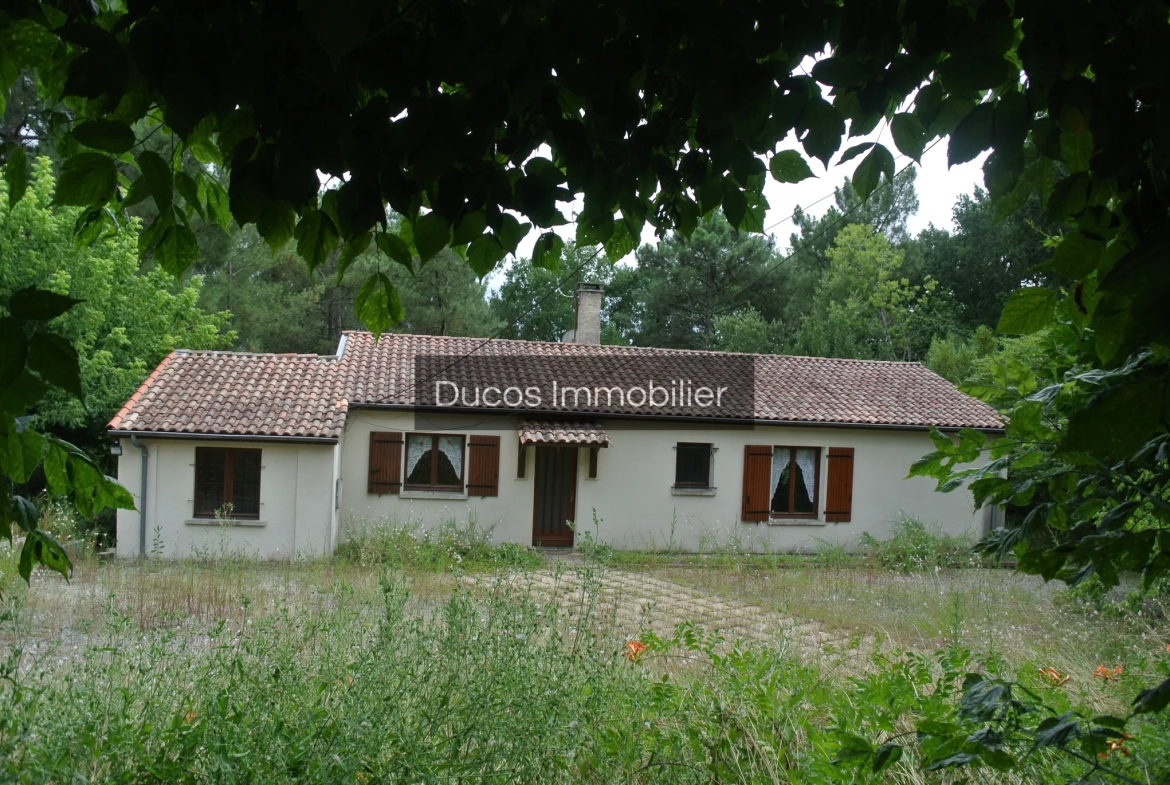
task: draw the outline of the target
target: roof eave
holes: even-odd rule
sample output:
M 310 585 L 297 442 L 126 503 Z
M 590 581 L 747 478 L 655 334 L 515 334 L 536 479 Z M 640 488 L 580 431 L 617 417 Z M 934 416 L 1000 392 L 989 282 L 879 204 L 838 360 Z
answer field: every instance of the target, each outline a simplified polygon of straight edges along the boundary
M 340 437 L 249 434 L 193 433 L 187 432 L 110 429 L 107 434 L 114 438 L 131 437 L 159 439 L 232 441 L 258 441 L 291 443 L 336 444 Z
M 349 401 L 349 409 L 370 409 L 413 410 L 438 413 L 478 415 L 491 414 L 503 416 L 599 418 L 637 420 L 665 422 L 682 422 L 745 426 L 786 426 L 865 429 L 928 431 L 932 428 L 945 432 L 955 432 L 966 429 L 992 434 L 1005 432 L 1005 427 L 961 425 L 902 424 L 747 418 L 702 417 L 679 415 L 660 415 L 551 410 L 456 407 L 431 407 L 408 404 L 362 403 Z

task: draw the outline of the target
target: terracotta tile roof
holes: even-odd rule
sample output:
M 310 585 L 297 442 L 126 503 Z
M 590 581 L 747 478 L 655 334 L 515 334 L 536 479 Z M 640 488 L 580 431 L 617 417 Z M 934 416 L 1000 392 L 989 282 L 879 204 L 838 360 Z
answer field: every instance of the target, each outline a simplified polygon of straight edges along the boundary
M 607 432 L 599 423 L 582 422 L 535 420 L 523 420 L 518 425 L 519 441 L 523 444 L 581 444 L 608 447 L 610 442 Z
M 369 332 L 348 332 L 343 360 L 350 404 L 415 404 L 415 360 L 417 356 L 450 357 L 450 362 L 432 361 L 447 379 L 481 379 L 518 358 L 546 357 L 545 369 L 577 384 L 603 384 L 599 368 L 657 362 L 673 366 L 676 375 L 699 378 L 704 374 L 724 377 L 745 367 L 755 376 L 750 418 L 765 421 L 951 428 L 1003 429 L 1003 422 L 993 408 L 967 395 L 919 363 L 853 360 L 776 355 L 744 355 L 731 353 L 616 346 L 598 346 L 474 338 L 403 335 L 384 335 L 378 343 Z M 579 406 L 573 411 L 590 414 L 625 412 L 618 406 Z M 668 407 L 663 413 L 684 416 L 702 416 L 701 412 Z
M 336 358 L 311 355 L 291 355 L 177 351 L 169 354 L 109 424 L 112 431 L 228 435 L 254 435 L 336 439 L 340 434 L 348 407 Z
M 610 374 L 634 373 L 633 368 L 667 369 L 677 378 L 700 379 L 708 377 L 753 379 L 742 402 L 748 409 L 734 416 L 762 421 L 916 427 L 1002 429 L 1003 422 L 992 408 L 964 394 L 920 364 L 626 347 L 388 334 L 376 343 L 370 333 L 346 332 L 342 357 L 177 351 L 164 360 L 109 424 L 112 431 L 339 438 L 348 408 L 375 405 L 415 406 L 416 358 L 429 357 L 430 366 L 456 382 L 488 379 L 515 370 L 517 374 L 551 373 L 565 384 L 591 385 L 609 383 Z M 561 410 L 527 409 L 533 414 L 606 415 L 643 411 L 599 399 Z M 731 416 L 726 408 L 719 412 L 668 405 L 656 410 L 657 415 L 718 418 Z M 534 436 L 547 430 L 536 426 Z

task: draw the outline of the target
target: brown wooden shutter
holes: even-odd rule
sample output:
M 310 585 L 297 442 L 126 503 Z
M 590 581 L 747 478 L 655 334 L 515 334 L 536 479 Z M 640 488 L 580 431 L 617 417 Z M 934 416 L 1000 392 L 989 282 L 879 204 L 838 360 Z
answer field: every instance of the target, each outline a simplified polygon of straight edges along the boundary
M 853 478 L 854 448 L 833 447 L 828 450 L 828 470 L 825 515 L 825 520 L 831 522 L 847 522 L 851 520 Z
M 744 449 L 743 498 L 741 517 L 742 521 L 767 521 L 769 517 L 772 464 L 772 446 L 748 445 Z
M 472 435 L 469 439 L 469 466 L 467 491 L 469 496 L 490 497 L 498 496 L 500 436 Z
M 374 431 L 370 433 L 368 492 L 378 494 L 398 494 L 401 488 L 401 472 L 403 437 L 402 432 L 390 432 Z

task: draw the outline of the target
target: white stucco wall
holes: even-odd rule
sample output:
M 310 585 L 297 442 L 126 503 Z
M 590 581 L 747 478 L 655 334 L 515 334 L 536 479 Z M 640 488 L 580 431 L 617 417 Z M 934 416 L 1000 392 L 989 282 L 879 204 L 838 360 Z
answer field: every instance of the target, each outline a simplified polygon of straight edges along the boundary
M 816 550 L 819 539 L 855 548 L 864 532 L 885 539 L 902 515 L 913 516 L 952 535 L 981 534 L 984 514 L 974 512 L 972 495 L 965 489 L 946 494 L 935 493 L 933 479 L 904 479 L 912 462 L 934 449 L 926 431 L 765 426 L 715 429 L 683 424 L 633 424 L 628 421 L 603 420 L 613 445 L 600 451 L 597 480 L 587 480 L 588 450 L 579 453 L 576 513 L 577 524 L 591 528 L 594 510 L 600 520 L 599 537 L 619 548 L 637 549 L 672 546 L 689 550 L 736 542 L 746 548 L 777 551 Z M 340 539 L 355 528 L 385 522 L 431 526 L 450 518 L 463 525 L 472 516 L 478 525 L 494 528 L 494 540 L 532 543 L 534 450 L 529 450 L 526 478 L 516 479 L 518 445 L 514 418 L 489 419 L 486 415 L 444 415 L 439 428 L 423 414 L 389 410 L 351 409 L 341 447 L 341 472 L 345 486 L 340 518 Z M 384 430 L 498 434 L 501 438 L 499 497 L 458 499 L 367 494 L 369 432 Z M 821 447 L 820 520 L 749 523 L 739 521 L 745 444 Z M 673 496 L 674 446 L 679 442 L 711 442 L 716 448 L 713 470 L 716 491 L 714 496 Z M 840 523 L 823 521 L 828 447 L 855 448 L 852 521 Z
M 241 554 L 264 559 L 284 559 L 332 553 L 338 520 L 334 506 L 334 480 L 341 453 L 337 445 L 281 442 L 169 439 L 138 439 L 149 449 L 146 553 L 172 557 L 206 553 L 212 555 Z M 262 452 L 260 519 L 247 525 L 216 525 L 214 521 L 197 521 L 193 516 L 195 448 L 200 446 L 260 448 Z M 141 452 L 123 437 L 118 467 L 119 480 L 133 494 L 137 508 L 141 508 Z M 117 521 L 117 551 L 120 556 L 139 555 L 140 512 L 119 510 Z

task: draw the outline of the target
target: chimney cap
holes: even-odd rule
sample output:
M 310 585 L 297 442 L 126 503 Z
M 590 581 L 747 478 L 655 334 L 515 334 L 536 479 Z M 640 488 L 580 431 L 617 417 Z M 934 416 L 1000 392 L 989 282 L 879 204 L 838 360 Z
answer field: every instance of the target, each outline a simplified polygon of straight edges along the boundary
M 604 288 L 602 284 L 598 282 L 591 282 L 581 281 L 577 287 L 577 291 L 603 291 Z

